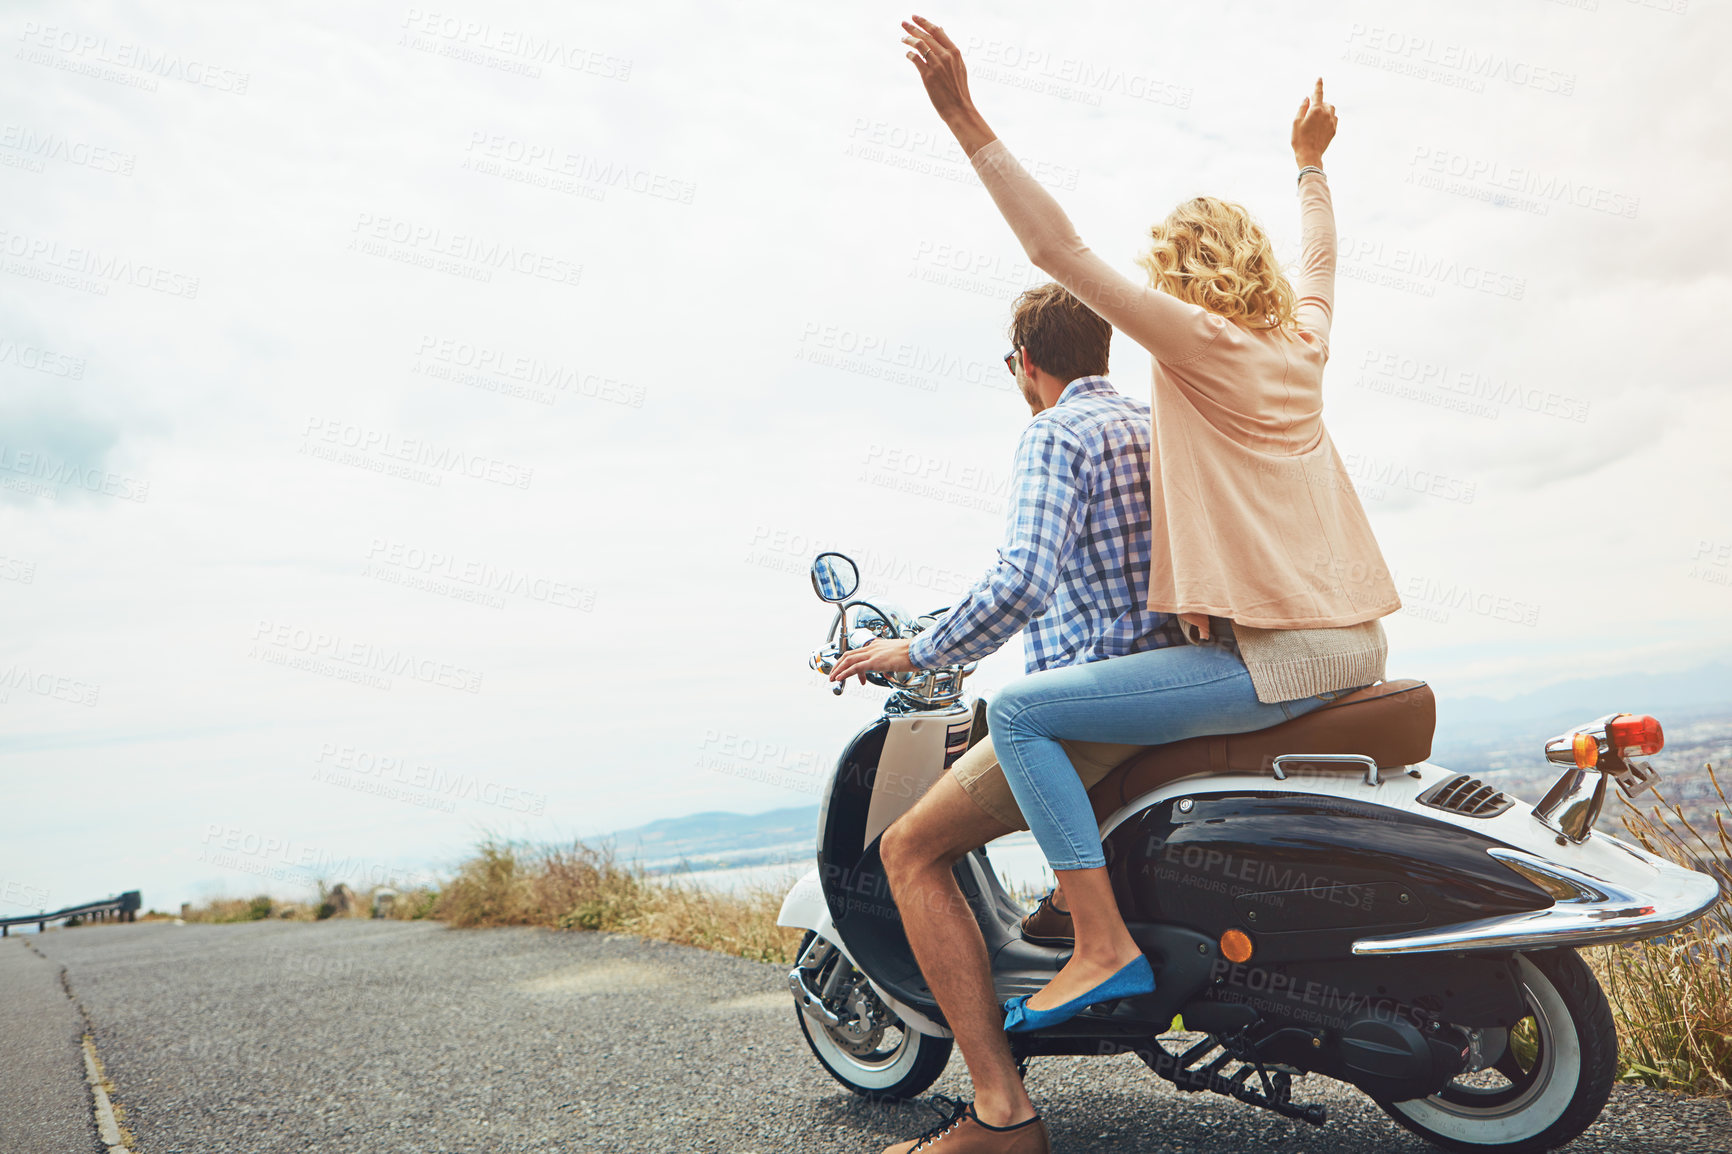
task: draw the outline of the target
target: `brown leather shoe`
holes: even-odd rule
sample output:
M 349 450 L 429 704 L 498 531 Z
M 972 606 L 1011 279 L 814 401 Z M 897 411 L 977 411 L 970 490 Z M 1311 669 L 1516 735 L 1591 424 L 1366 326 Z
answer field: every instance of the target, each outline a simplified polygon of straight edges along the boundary
M 1036 945 L 1060 947 L 1074 947 L 1074 932 L 1071 914 L 1067 911 L 1057 909 L 1052 903 L 1053 891 L 1043 896 L 1040 900 L 1035 911 L 1025 917 L 1021 923 L 1021 935 L 1024 940 Z
M 936 1154 L 1050 1154 L 1050 1140 L 1043 1122 L 1039 1116 L 1008 1127 L 990 1127 L 975 1116 L 973 1102 L 956 1105 L 949 1117 L 918 1138 L 888 1147 L 883 1154 L 914 1154 L 921 1151 Z

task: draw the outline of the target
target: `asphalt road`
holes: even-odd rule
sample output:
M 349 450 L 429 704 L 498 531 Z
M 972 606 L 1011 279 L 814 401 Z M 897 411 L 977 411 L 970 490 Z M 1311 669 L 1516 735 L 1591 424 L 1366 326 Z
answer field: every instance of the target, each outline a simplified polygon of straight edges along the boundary
M 619 936 L 527 930 L 455 931 L 430 923 L 331 921 L 210 926 L 161 923 L 80 927 L 29 939 L 45 961 L 16 939 L 0 941 L 0 998 L 7 1003 L 0 1043 L 6 1077 L 35 1089 L 0 1091 L 0 1153 L 82 1154 L 102 1149 L 68 1112 L 70 1085 L 89 1112 L 76 1045 L 83 1008 L 139 1154 L 534 1151 L 663 1152 L 865 1152 L 925 1129 L 936 1116 L 922 1104 L 869 1106 L 830 1080 L 805 1048 L 780 968 L 691 949 Z M 1332 1120 L 1321 1130 L 1208 1094 L 1181 1095 L 1129 1057 L 1036 1060 L 1028 1082 L 1061 1151 L 1345 1154 L 1430 1151 L 1348 1087 L 1314 1077 L 1300 1083 L 1295 1097 L 1329 1103 Z M 1732 1116 L 1725 1105 L 1620 1086 L 1601 1119 L 1570 1151 L 1732 1151 Z M 966 1071 L 955 1056 L 937 1091 L 967 1097 Z M 58 968 L 78 1003 L 69 1017 Z
M 94 1149 L 97 1137 L 81 1051 L 84 1028 L 79 1013 L 61 985 L 59 968 L 25 946 L 30 939 L 21 936 L 0 941 L 0 1150 L 8 1154 L 57 1154 Z

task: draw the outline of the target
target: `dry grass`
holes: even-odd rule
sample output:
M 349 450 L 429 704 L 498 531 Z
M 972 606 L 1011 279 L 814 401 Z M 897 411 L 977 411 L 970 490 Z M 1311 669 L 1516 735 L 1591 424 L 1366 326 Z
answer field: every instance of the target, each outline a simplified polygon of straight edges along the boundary
M 385 886 L 366 893 L 350 893 L 347 910 L 333 899 L 333 888 L 319 882 L 316 895 L 303 902 L 277 900 L 263 894 L 250 898 L 215 898 L 198 907 L 186 906 L 180 917 L 187 922 L 226 923 L 266 920 L 315 921 L 335 917 L 365 918 L 373 916 L 374 900 Z M 417 920 L 431 917 L 440 895 L 438 890 L 426 887 L 385 891 L 394 895 L 390 901 L 382 903 L 380 917 L 398 920 Z M 140 915 L 140 920 L 174 919 L 175 915 L 153 911 Z
M 250 899 L 214 899 L 199 907 L 188 908 L 183 915 L 185 921 L 213 923 L 230 923 L 263 920 L 274 916 L 293 916 L 283 914 L 284 906 L 264 894 Z
M 649 878 L 640 868 L 618 864 L 610 851 L 575 843 L 569 848 L 539 847 L 487 837 L 439 896 L 432 915 L 458 927 L 529 926 L 623 932 L 767 962 L 792 963 L 802 931 L 775 925 L 782 895 L 765 886 L 742 894 L 713 893 L 687 883 Z
M 1668 1090 L 1732 1096 L 1732 905 L 1724 899 L 1701 920 L 1663 939 L 1585 952 L 1611 1002 L 1620 1040 L 1620 1078 Z M 1717 878 L 1723 894 L 1732 894 L 1732 841 L 1726 827 L 1732 808 L 1712 766 L 1705 767 L 1721 802 L 1710 837 L 1693 827 L 1677 806 L 1655 805 L 1647 814 L 1632 806 L 1623 819 L 1627 832 L 1650 852 Z

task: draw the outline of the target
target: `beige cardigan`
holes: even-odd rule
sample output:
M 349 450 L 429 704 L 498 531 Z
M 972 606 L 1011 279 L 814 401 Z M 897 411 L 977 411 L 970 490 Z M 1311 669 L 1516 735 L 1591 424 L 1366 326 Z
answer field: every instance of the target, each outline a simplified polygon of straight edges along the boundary
M 1153 356 L 1150 609 L 1208 614 L 1259 630 L 1317 630 L 1371 622 L 1401 607 L 1397 593 L 1359 499 L 1322 421 L 1322 383 L 1332 304 L 1336 240 L 1328 183 L 1317 173 L 1301 178 L 1303 257 L 1295 283 L 1299 333 L 1249 329 L 1124 276 L 1084 246 L 1060 206 L 1020 165 L 1002 142 L 996 139 L 975 153 L 971 163 L 1032 261 Z M 1355 652 L 1366 652 L 1368 634 L 1363 629 L 1339 642 Z

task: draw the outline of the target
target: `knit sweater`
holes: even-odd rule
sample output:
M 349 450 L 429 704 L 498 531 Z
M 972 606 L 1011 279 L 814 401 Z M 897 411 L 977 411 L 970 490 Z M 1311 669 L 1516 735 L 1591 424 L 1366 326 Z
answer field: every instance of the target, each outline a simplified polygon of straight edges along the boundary
M 1302 258 L 1294 279 L 1298 330 L 1247 327 L 1123 275 L 1083 245 L 1062 209 L 998 139 L 974 153 L 971 163 L 1033 263 L 1152 354 L 1151 563 L 1148 608 L 1166 612 L 1209 614 L 1257 629 L 1308 630 L 1360 625 L 1398 610 L 1401 602 L 1354 487 L 1322 422 L 1322 372 L 1327 356 L 1333 294 L 1336 239 L 1328 183 L 1317 173 L 1300 180 L 1303 231 Z M 1356 634 L 1348 649 L 1365 652 L 1365 637 Z
M 1204 642 L 1195 627 L 1187 623 L 1182 628 L 1186 640 L 1193 644 L 1219 644 L 1237 653 L 1246 665 L 1259 701 L 1275 703 L 1369 685 L 1384 678 L 1388 642 L 1380 621 L 1375 620 L 1358 625 L 1312 630 L 1268 630 L 1235 624 L 1223 618 L 1211 618 L 1211 638 Z
M 1388 642 L 1378 619 L 1400 608 L 1400 601 L 1355 489 L 1323 424 L 1321 384 L 1332 318 L 1336 241 L 1331 195 L 1321 172 L 1300 178 L 1302 253 L 1295 284 L 1297 330 L 1247 327 L 1124 276 L 1084 246 L 1063 210 L 996 139 L 973 154 L 972 164 L 1032 262 L 1152 355 L 1151 568 L 1148 608 L 1174 613 L 1200 613 L 1232 623 L 1222 630 L 1245 662 L 1260 700 L 1273 703 L 1369 684 L 1383 678 Z

